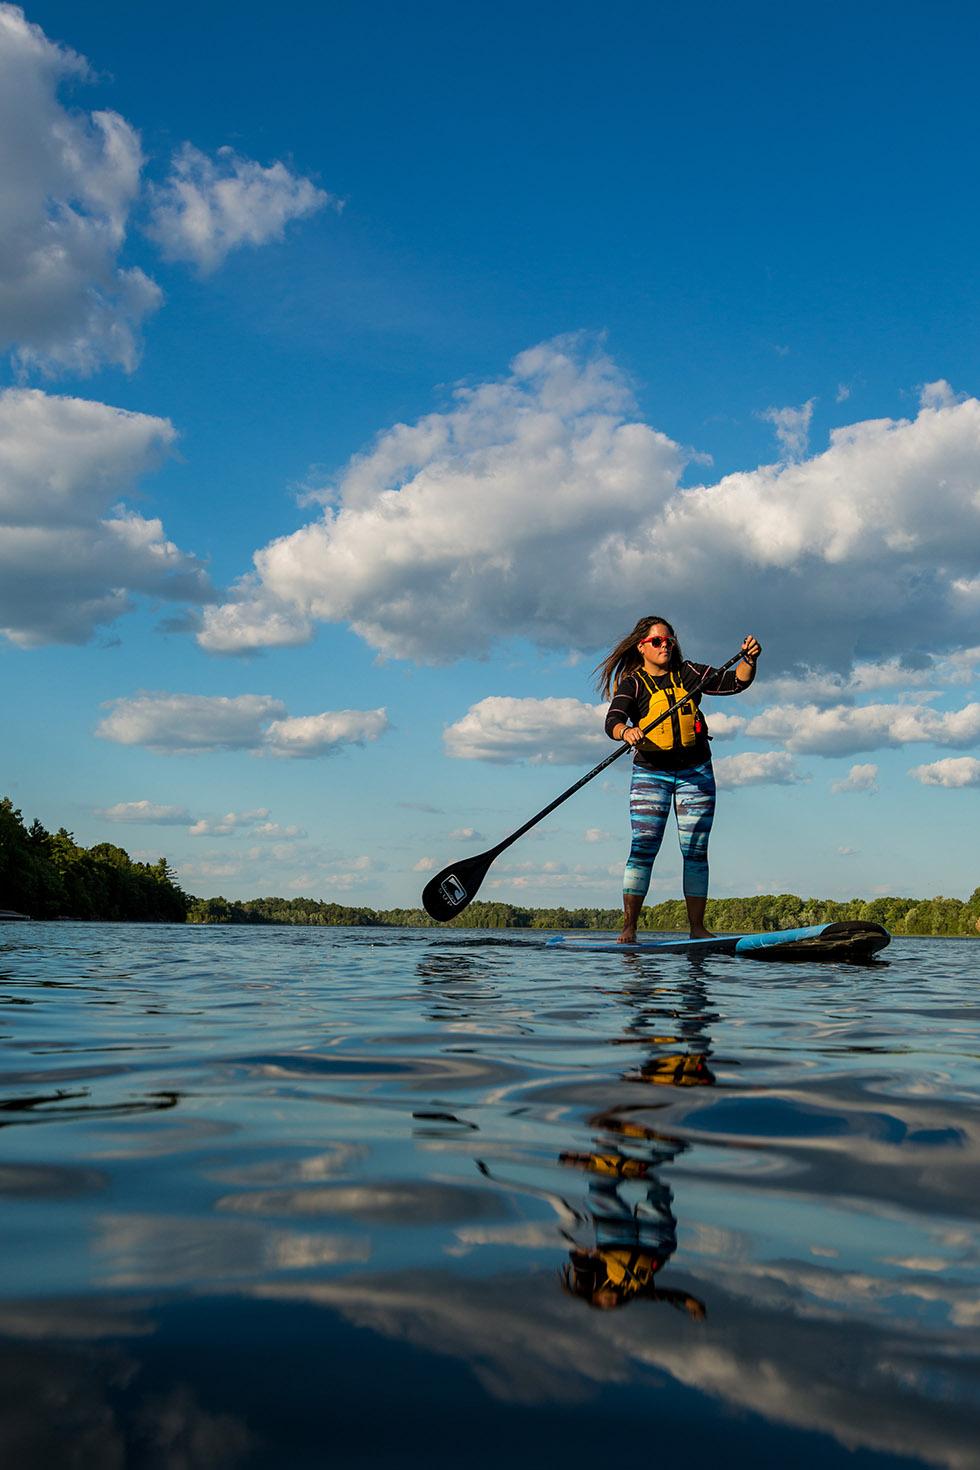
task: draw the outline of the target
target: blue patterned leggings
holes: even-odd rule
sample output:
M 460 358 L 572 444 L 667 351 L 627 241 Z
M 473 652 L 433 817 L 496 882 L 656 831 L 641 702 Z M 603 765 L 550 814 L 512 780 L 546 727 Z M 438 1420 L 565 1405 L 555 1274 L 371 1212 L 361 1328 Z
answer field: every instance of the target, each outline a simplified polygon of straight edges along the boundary
M 712 766 L 710 761 L 674 772 L 653 770 L 634 763 L 630 793 L 630 812 L 632 843 L 624 875 L 624 894 L 646 896 L 650 883 L 653 864 L 661 845 L 670 808 L 674 805 L 683 864 L 683 891 L 685 896 L 706 896 L 708 891 L 707 847 L 715 809 L 715 783 Z

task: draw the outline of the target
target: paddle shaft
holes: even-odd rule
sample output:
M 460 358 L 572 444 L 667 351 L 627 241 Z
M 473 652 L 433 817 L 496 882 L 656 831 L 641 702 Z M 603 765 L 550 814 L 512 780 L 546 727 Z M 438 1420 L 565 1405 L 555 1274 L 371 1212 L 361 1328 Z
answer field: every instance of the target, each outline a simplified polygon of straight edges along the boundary
M 630 745 L 623 743 L 620 747 L 495 847 L 483 855 L 491 861 L 516 841 L 529 830 L 630 749 Z M 705 687 L 709 678 L 706 674 L 682 699 L 671 705 L 646 728 L 652 729 L 689 701 Z M 725 672 L 743 659 L 742 650 L 717 669 L 712 669 L 712 676 Z

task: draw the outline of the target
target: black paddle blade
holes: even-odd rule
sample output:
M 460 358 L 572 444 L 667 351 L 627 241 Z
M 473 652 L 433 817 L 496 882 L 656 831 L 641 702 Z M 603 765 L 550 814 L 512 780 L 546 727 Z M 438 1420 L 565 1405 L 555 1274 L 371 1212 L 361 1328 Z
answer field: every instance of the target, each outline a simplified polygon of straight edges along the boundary
M 463 860 L 440 871 L 426 885 L 422 894 L 422 905 L 429 916 L 440 922 L 445 922 L 463 911 L 475 896 L 496 854 L 492 851 Z

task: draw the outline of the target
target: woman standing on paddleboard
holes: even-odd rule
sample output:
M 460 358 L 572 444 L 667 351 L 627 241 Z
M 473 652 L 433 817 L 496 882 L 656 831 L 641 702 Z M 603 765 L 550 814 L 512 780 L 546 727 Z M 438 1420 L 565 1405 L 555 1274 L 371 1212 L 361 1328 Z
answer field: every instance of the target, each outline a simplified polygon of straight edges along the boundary
M 604 725 L 612 740 L 627 742 L 635 750 L 630 796 L 632 843 L 624 875 L 622 943 L 635 943 L 637 923 L 651 880 L 652 867 L 662 842 L 670 807 L 674 806 L 683 861 L 683 889 L 692 939 L 712 937 L 704 924 L 708 884 L 707 848 L 715 808 L 715 783 L 706 723 L 700 708 L 700 695 L 737 695 L 753 682 L 761 646 L 751 634 L 743 640 L 741 660 L 734 670 L 721 671 L 683 658 L 673 627 L 663 617 L 643 617 L 596 669 L 600 694 L 611 701 Z M 700 692 L 686 696 L 698 684 Z

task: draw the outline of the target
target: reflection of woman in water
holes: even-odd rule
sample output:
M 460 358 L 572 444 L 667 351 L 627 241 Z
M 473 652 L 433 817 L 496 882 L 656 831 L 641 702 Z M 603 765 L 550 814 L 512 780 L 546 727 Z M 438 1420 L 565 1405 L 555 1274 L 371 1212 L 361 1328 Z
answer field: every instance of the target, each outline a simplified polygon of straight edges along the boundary
M 691 1146 L 685 1141 L 629 1118 L 630 1113 L 651 1106 L 641 1102 L 612 1108 L 592 1119 L 594 1148 L 586 1152 L 566 1151 L 559 1155 L 560 1165 L 585 1171 L 588 1176 L 588 1201 L 574 1201 L 543 1187 L 498 1178 L 482 1160 L 474 1161 L 482 1174 L 503 1187 L 546 1202 L 555 1211 L 571 1250 L 560 1275 L 565 1290 L 599 1310 L 610 1310 L 640 1299 L 667 1303 L 699 1322 L 707 1315 L 704 1303 L 688 1292 L 658 1285 L 658 1275 L 677 1249 L 677 1228 L 671 1189 L 658 1172 Z M 675 988 L 649 984 L 643 962 L 626 953 L 621 959 L 639 968 L 642 985 L 629 984 L 621 994 L 634 1012 L 624 1035 L 611 1043 L 643 1048 L 647 1054 L 639 1066 L 619 1075 L 627 1083 L 680 1087 L 711 1086 L 716 1081 L 707 1063 L 712 1049 L 708 1025 L 719 1017 L 709 1010 L 708 997 L 698 964 L 691 964 L 690 979 Z M 587 1229 L 591 1244 L 581 1242 Z
M 639 1043 L 651 1050 L 637 1070 L 626 1074 L 625 1079 L 655 1085 L 684 1087 L 714 1085 L 715 1078 L 709 1066 L 712 1045 L 708 1026 L 719 1019 L 717 1012 L 709 1010 L 709 998 L 701 971 L 701 958 L 689 959 L 690 978 L 672 994 L 665 994 L 662 988 L 629 988 L 623 991 L 624 998 L 635 1010 L 621 1043 L 632 1046 Z M 626 963 L 643 965 L 641 961 L 630 955 Z
M 564 1288 L 599 1310 L 610 1310 L 640 1298 L 666 1302 L 697 1320 L 705 1318 L 704 1304 L 686 1292 L 657 1286 L 657 1275 L 677 1249 L 672 1190 L 657 1172 L 689 1147 L 684 1141 L 622 1117 L 622 1110 L 601 1115 L 592 1121 L 600 1131 L 594 1152 L 561 1154 L 561 1163 L 586 1170 L 589 1175 L 589 1209 L 596 1243 L 589 1249 L 576 1244 L 562 1273 Z M 636 1010 L 621 1041 L 630 1046 L 640 1043 L 650 1051 L 637 1070 L 626 1072 L 623 1080 L 661 1086 L 711 1086 L 716 1080 L 707 1063 L 712 1046 L 707 1024 L 718 1017 L 709 1011 L 707 991 L 697 970 L 679 991 L 665 997 L 663 989 L 628 989 L 624 994 Z M 637 1183 L 642 1181 L 642 1193 L 637 1200 Z
M 589 1209 L 595 1236 L 594 1248 L 574 1247 L 561 1275 L 565 1289 L 598 1310 L 616 1309 L 638 1298 L 666 1302 L 699 1321 L 706 1315 L 703 1303 L 685 1291 L 659 1287 L 655 1278 L 677 1248 L 676 1223 L 672 1208 L 672 1191 L 656 1171 L 688 1148 L 686 1142 L 607 1114 L 593 1121 L 602 1128 L 595 1153 L 563 1152 L 559 1162 L 589 1172 Z M 642 1197 L 631 1205 L 632 1181 L 642 1181 Z

